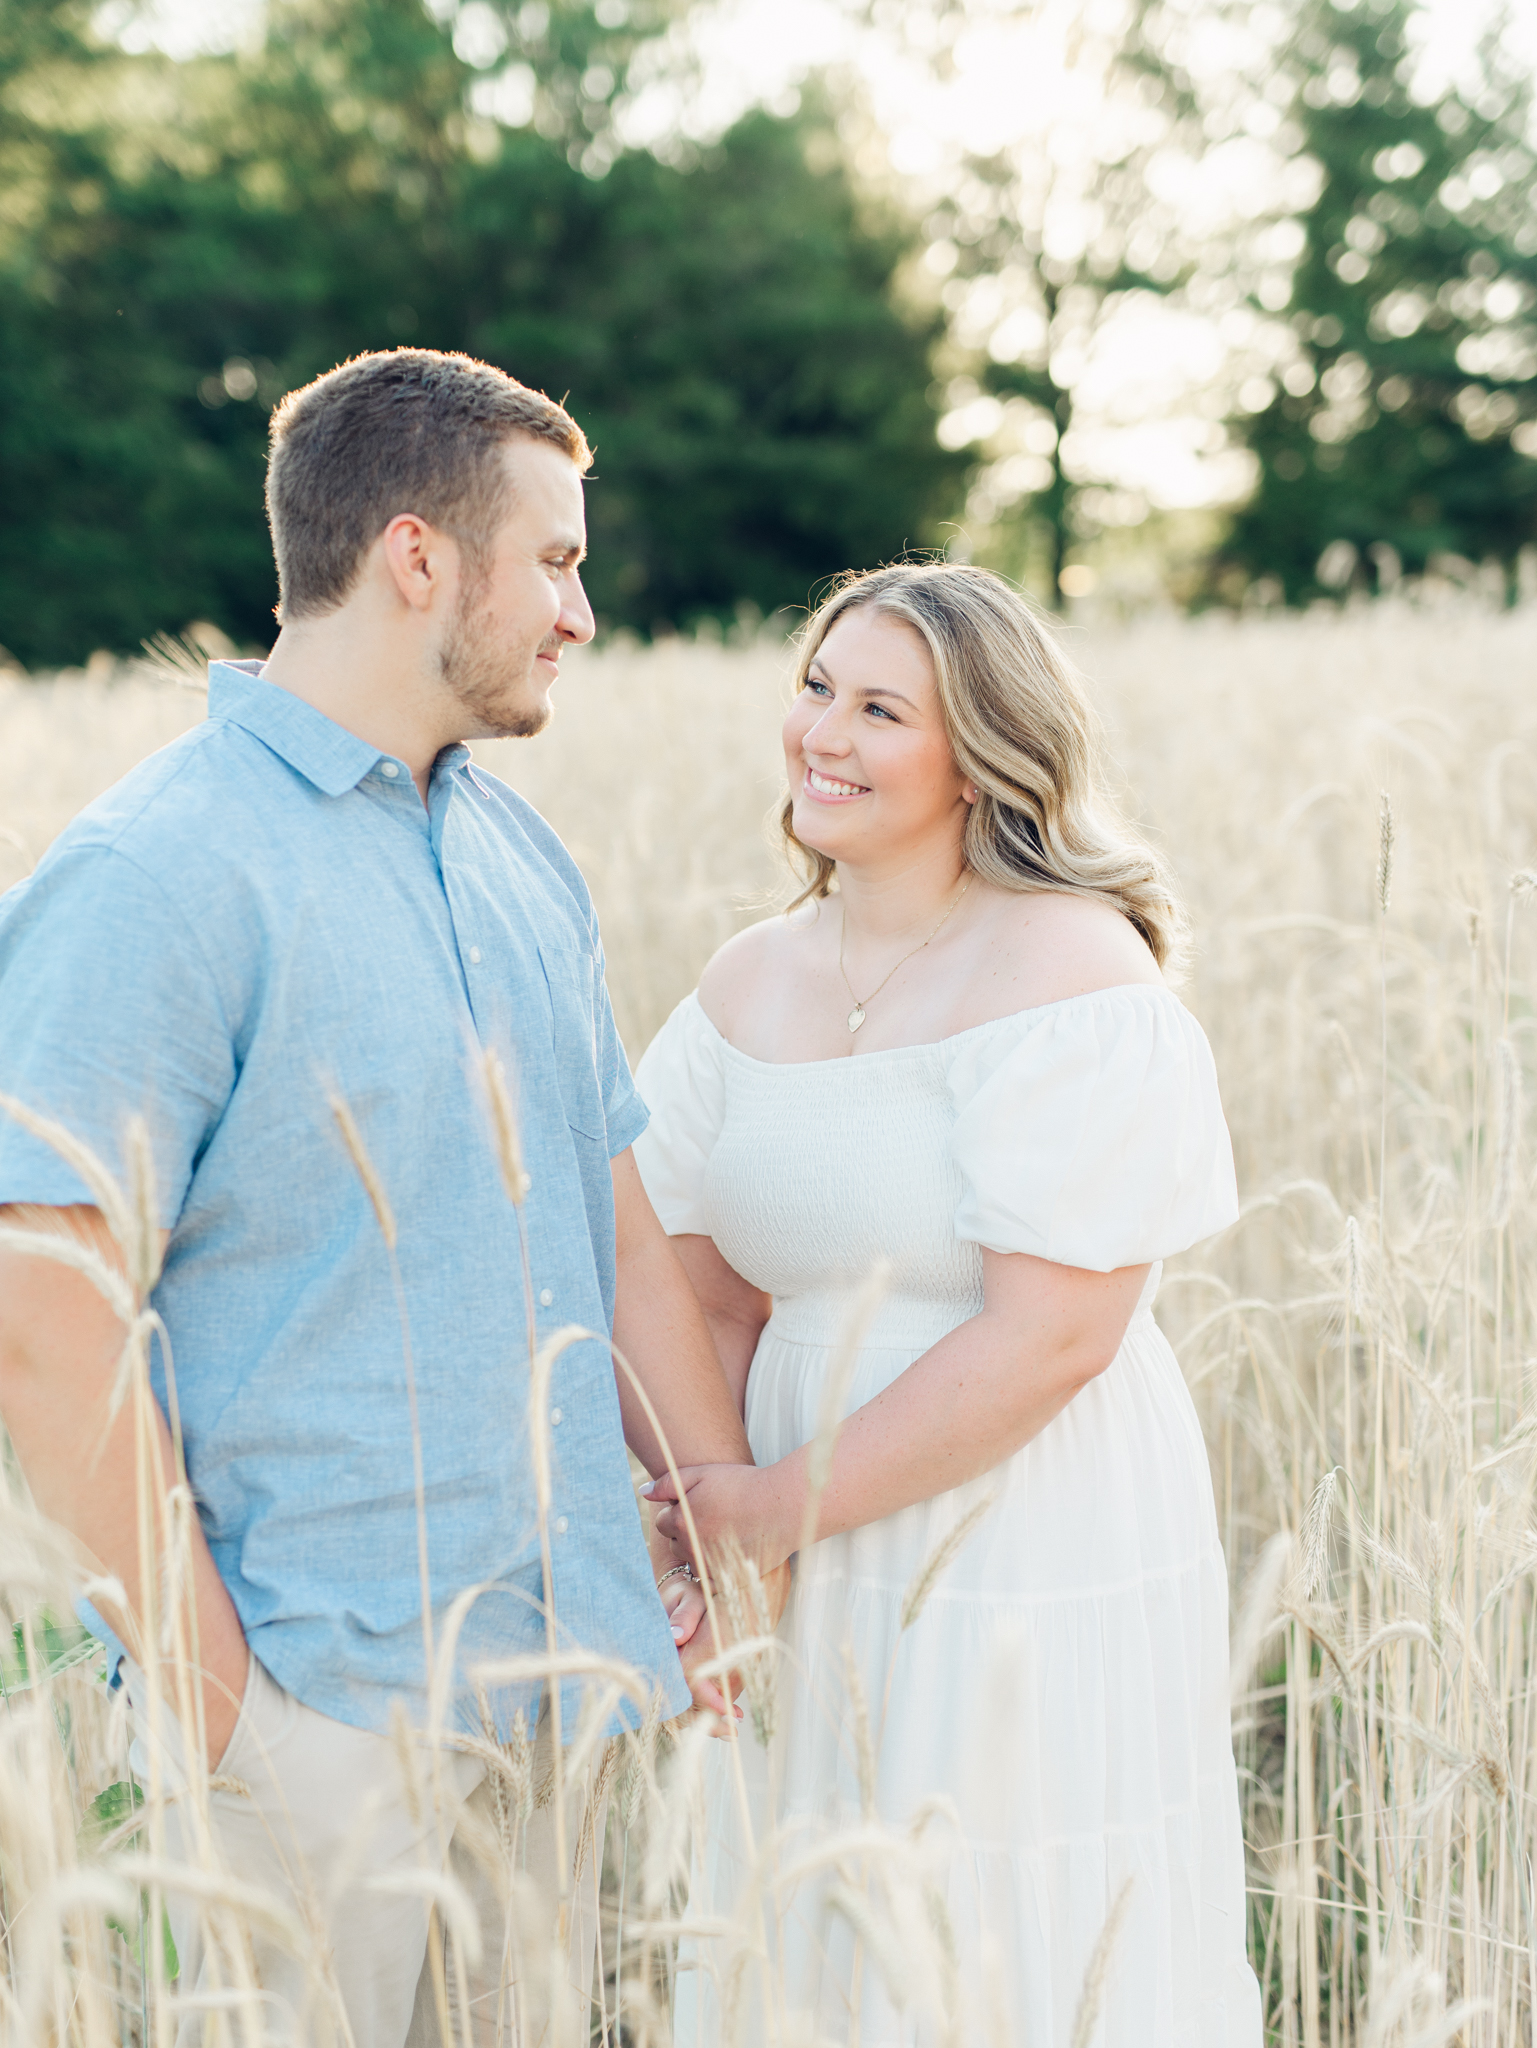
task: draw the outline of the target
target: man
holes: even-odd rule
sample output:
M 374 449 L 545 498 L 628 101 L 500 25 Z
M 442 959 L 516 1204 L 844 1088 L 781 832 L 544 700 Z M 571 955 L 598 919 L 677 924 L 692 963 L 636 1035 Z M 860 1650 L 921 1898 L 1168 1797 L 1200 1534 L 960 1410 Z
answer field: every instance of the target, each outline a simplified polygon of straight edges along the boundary
M 435 2035 L 438 2016 L 467 1996 L 478 2037 L 495 2035 L 509 1896 L 481 1885 L 489 1926 L 478 1980 L 471 1932 L 448 1961 L 429 1941 L 429 1907 L 456 1925 L 441 1868 L 476 1883 L 457 1849 L 508 1805 L 485 1760 L 540 1713 L 545 1772 L 556 1714 L 568 1740 L 583 1701 L 576 1676 L 553 1699 L 515 1663 L 546 1654 L 544 1535 L 559 1648 L 638 1670 L 676 1713 L 689 1702 L 630 1493 L 625 1441 L 655 1475 L 666 1462 L 656 1428 L 607 1350 L 610 1326 L 680 1464 L 751 1457 L 689 1284 L 648 1204 L 628 1149 L 646 1122 L 614 1030 L 589 894 L 557 838 L 518 796 L 470 763 L 466 739 L 540 730 L 563 649 L 594 633 L 581 576 L 587 443 L 565 410 L 482 363 L 406 349 L 353 360 L 285 399 L 273 420 L 267 499 L 281 589 L 280 634 L 267 662 L 214 664 L 207 722 L 139 767 L 76 820 L 0 910 L 0 1092 L 85 1141 L 126 1186 L 139 1174 L 129 1117 L 148 1129 L 163 1265 L 152 1295 L 169 1343 L 156 1351 L 146 1524 L 132 1400 L 112 1400 L 124 1330 L 89 1277 L 52 1257 L 0 1252 L 0 1409 L 39 1509 L 69 1530 L 115 1596 L 96 1601 L 170 1806 L 170 1853 L 207 1871 L 168 1886 L 189 2040 L 253 1975 L 197 1905 L 229 1871 L 276 1902 L 255 1925 L 254 1976 L 269 2036 L 385 2047 Z M 124 1264 L 89 1178 L 18 1117 L 0 1118 L 0 1219 Z M 519 1854 L 576 1931 L 570 1969 L 590 1982 L 591 1924 L 566 1899 L 583 1828 L 558 1798 L 534 1810 Z M 530 1313 L 540 1340 L 572 1324 L 600 1335 L 561 1349 L 549 1369 L 549 1499 L 542 1533 L 528 1423 Z M 428 1761 L 400 1730 L 429 1724 L 428 1655 L 445 1660 L 452 1725 L 492 1739 Z M 197 1647 L 202 1696 L 182 1690 L 180 1726 L 162 1655 L 176 1621 Z M 516 1097 L 520 1166 L 497 1154 L 495 1061 Z M 198 1512 L 176 1554 L 178 1446 Z M 167 1593 L 156 1644 L 144 1610 L 160 1584 L 187 1587 L 184 1614 Z M 536 1985 L 515 2016 L 529 2042 L 543 2033 Z

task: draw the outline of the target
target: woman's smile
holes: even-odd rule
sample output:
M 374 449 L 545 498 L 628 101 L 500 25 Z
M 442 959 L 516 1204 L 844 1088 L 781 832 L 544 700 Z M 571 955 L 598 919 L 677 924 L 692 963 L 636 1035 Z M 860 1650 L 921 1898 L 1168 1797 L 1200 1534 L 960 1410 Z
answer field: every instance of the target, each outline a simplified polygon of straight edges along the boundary
M 807 763 L 804 787 L 807 793 L 824 802 L 841 802 L 871 793 L 868 786 L 822 774 Z

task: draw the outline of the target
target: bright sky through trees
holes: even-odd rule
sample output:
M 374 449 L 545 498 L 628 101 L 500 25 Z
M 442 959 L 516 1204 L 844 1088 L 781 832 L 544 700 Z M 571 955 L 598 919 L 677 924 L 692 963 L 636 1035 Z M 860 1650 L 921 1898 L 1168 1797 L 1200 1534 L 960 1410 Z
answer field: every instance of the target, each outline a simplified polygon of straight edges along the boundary
M 834 0 L 725 0 L 705 37 L 728 118 L 750 95 L 823 64 L 848 57 L 852 42 L 846 17 Z M 231 48 L 261 15 L 263 0 L 153 0 L 125 40 L 133 47 L 159 46 L 177 57 Z M 1426 54 L 1446 72 L 1462 61 L 1493 6 L 1465 0 L 1428 0 L 1424 10 L 1434 27 Z M 1510 0 L 1511 33 L 1537 67 L 1537 0 Z M 983 92 L 982 101 L 1016 99 L 1015 82 L 999 80 L 996 93 Z M 116 0 L 108 0 L 101 11 L 104 22 L 125 11 Z M 898 81 L 898 91 L 905 96 L 912 88 Z M 868 62 L 879 72 L 878 57 Z M 1000 20 L 1008 10 L 996 8 Z
M 1072 66 L 1063 54 L 1077 22 L 1116 8 L 1116 0 L 976 0 L 947 67 L 932 64 L 933 19 L 922 0 L 887 0 L 872 10 L 877 26 L 858 26 L 837 0 L 723 0 L 695 11 L 627 112 L 620 132 L 628 142 L 655 143 L 673 133 L 718 134 L 754 100 L 784 109 L 807 74 L 827 69 L 844 81 L 873 131 L 853 147 L 862 173 L 898 176 L 909 199 L 926 211 L 952 190 L 961 156 L 1028 151 L 1051 129 L 1053 158 L 1091 152 L 1118 115 L 1100 100 L 1092 66 Z M 1230 502 L 1245 492 L 1253 458 L 1231 444 L 1220 423 L 1281 364 L 1289 342 L 1282 322 L 1260 320 L 1241 303 L 1249 281 L 1235 281 L 1226 307 L 1215 290 L 1194 306 L 1133 293 L 1095 330 L 1072 369 L 1074 423 L 1063 462 L 1130 506 L 1177 510 Z M 1170 154 L 1161 198 L 1173 205 L 1189 243 L 1223 236 L 1272 211 L 1285 188 L 1286 164 L 1252 122 L 1199 168 Z M 229 47 L 258 28 L 262 0 L 152 0 L 122 33 L 128 47 L 158 46 L 178 56 Z M 1456 76 L 1467 63 L 1494 0 L 1427 0 L 1420 53 L 1427 87 Z M 516 122 L 529 116 L 518 104 L 517 67 L 501 68 L 506 36 L 491 9 L 466 0 L 457 7 L 456 49 L 487 72 L 484 109 Z M 960 381 L 941 434 L 950 444 L 984 447 L 1000 475 L 1029 468 L 1030 451 L 995 439 L 1003 408 Z M 935 239 L 925 258 L 936 293 L 944 293 L 957 328 L 978 338 L 1007 313 L 1007 294 L 948 281 L 954 246 Z M 1217 83 L 1254 54 L 1214 12 L 1192 35 L 1187 67 Z M 1510 37 L 1523 60 L 1537 70 L 1537 0 L 1510 0 Z M 1050 228 L 1070 256 L 1077 233 L 1070 175 Z M 1247 10 L 1246 20 L 1282 32 L 1285 0 Z M 111 0 L 100 16 L 104 26 L 131 13 L 126 0 Z M 428 0 L 440 18 L 455 15 L 455 0 Z M 1186 12 L 1200 25 L 1200 0 L 1187 0 Z M 686 94 L 676 81 L 693 70 Z

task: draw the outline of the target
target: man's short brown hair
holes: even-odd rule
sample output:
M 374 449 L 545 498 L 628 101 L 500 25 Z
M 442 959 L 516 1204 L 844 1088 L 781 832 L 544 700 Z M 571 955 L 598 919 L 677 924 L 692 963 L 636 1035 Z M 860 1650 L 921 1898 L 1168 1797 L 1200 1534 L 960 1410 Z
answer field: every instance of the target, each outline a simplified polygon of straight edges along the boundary
M 266 503 L 280 582 L 279 618 L 284 622 L 325 614 L 345 602 L 373 542 L 393 517 L 410 511 L 458 540 L 475 568 L 510 509 L 510 487 L 498 453 L 514 434 L 553 443 L 585 473 L 592 459 L 584 434 L 563 407 L 492 366 L 463 355 L 406 348 L 357 356 L 284 397 L 272 416 Z

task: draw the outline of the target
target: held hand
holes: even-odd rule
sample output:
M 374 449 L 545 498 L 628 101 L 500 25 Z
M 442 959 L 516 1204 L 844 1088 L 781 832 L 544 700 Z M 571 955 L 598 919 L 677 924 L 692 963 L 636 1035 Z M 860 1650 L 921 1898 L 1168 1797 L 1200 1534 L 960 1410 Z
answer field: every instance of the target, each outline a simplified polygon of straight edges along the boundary
M 673 1640 L 680 1650 L 692 1640 L 707 1611 L 702 1588 L 697 1582 L 679 1575 L 668 1579 L 660 1588 L 663 1605 L 669 1616 Z
M 679 1643 L 680 1657 L 697 1711 L 708 1715 L 714 1722 L 710 1733 L 720 1738 L 727 1736 L 725 1690 L 720 1678 L 706 1678 L 698 1674 L 698 1666 L 714 1658 L 717 1646 L 707 1618 L 695 1626 L 686 1643 Z M 763 1575 L 770 1627 L 776 1627 L 784 1609 L 792 1583 L 792 1568 L 787 1562 Z M 724 1682 L 729 1689 L 732 1716 L 739 1722 L 744 1718 L 741 1707 L 735 1704 L 743 1683 L 740 1673 L 733 1669 Z M 704 1614 L 702 1589 L 689 1585 L 690 1594 Z
M 701 1676 L 697 1667 L 712 1660 L 717 1651 L 708 1622 L 704 1591 L 697 1581 L 674 1569 L 688 1560 L 686 1550 L 666 1542 L 655 1529 L 654 1518 L 649 1545 L 663 1608 L 668 1614 L 673 1638 L 693 1702 L 693 1711 L 705 1715 L 715 1723 L 713 1733 L 724 1734 L 726 1715 L 742 1716 L 731 1704 L 738 1685 L 728 1685 L 719 1675 Z
M 679 1475 L 697 1536 L 706 1553 L 724 1538 L 735 1536 L 766 1577 L 791 1557 L 800 1540 L 802 1503 L 799 1489 L 784 1463 L 764 1468 L 738 1464 L 680 1467 Z M 659 1510 L 654 1525 L 659 1534 L 686 1550 L 692 1549 L 689 1522 L 678 1503 L 679 1493 L 670 1474 L 664 1474 L 641 1491 Z
M 725 1679 L 703 1676 L 698 1667 L 713 1660 L 717 1648 L 701 1586 L 680 1576 L 661 1587 L 663 1602 L 669 1611 L 673 1632 L 696 1711 L 713 1719 L 712 1735 L 725 1737 L 729 1692 L 731 1714 L 740 1723 L 743 1710 L 734 1703 L 743 1686 L 739 1672 L 731 1671 Z M 764 1592 L 768 1607 L 770 1628 L 777 1625 L 786 1604 L 792 1581 L 791 1565 L 787 1562 L 764 1574 Z
M 725 1677 L 700 1675 L 698 1667 L 713 1660 L 718 1652 L 710 1624 L 706 1620 L 679 1649 L 680 1658 L 696 1711 L 711 1718 L 715 1724 L 711 1732 L 721 1738 L 727 1734 L 727 1717 L 742 1720 L 742 1709 L 734 1704 L 742 1683 L 734 1671 Z

